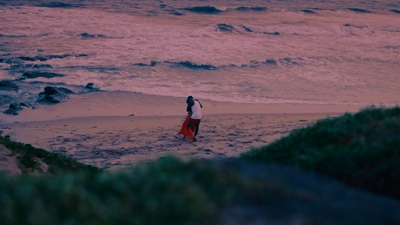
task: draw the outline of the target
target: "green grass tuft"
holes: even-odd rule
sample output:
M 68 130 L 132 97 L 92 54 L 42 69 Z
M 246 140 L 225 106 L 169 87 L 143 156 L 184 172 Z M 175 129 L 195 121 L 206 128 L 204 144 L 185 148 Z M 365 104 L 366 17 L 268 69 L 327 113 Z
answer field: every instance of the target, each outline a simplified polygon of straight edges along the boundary
M 52 153 L 42 149 L 33 147 L 32 145 L 12 141 L 8 135 L 4 137 L 0 136 L 0 143 L 4 144 L 6 147 L 15 153 L 20 153 L 20 157 L 19 155 L 18 158 L 22 164 L 23 164 L 28 168 L 37 168 L 41 164 L 34 158 L 40 158 L 44 162 L 49 165 L 49 172 L 53 174 L 69 172 L 73 172 L 77 173 L 80 172 L 84 172 L 95 173 L 101 171 L 98 168 L 90 165 L 86 165 L 78 162 L 72 158 L 55 153 Z
M 354 114 L 347 113 L 340 117 L 323 119 L 308 127 L 295 130 L 288 135 L 266 146 L 253 149 L 248 152 L 241 154 L 240 158 L 245 159 L 269 162 L 276 162 L 327 175 L 343 181 L 352 186 L 373 192 L 394 197 L 400 199 L 400 150 L 400 107 L 384 109 L 371 107 Z
M 0 176 L 0 204 L 2 208 L 0 212 L 0 221 L 5 224 L 134 224 L 138 225 L 159 224 L 209 224 L 212 220 L 217 218 L 220 208 L 233 202 L 270 202 L 277 196 L 287 200 L 295 198 L 302 199 L 303 197 L 289 191 L 284 188 L 261 181 L 255 181 L 236 173 L 220 169 L 212 163 L 205 163 L 199 160 L 184 162 L 175 158 L 165 158 L 153 163 L 143 165 L 122 173 L 99 173 L 61 174 L 57 176 Z

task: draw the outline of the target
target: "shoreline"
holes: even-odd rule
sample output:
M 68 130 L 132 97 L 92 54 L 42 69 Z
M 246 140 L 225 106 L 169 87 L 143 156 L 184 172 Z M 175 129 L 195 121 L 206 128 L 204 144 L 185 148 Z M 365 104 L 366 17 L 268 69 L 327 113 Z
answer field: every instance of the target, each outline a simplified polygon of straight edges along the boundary
M 186 115 L 185 107 L 186 107 L 185 98 L 181 97 L 160 96 L 122 91 L 113 91 L 109 92 L 95 92 L 77 95 L 70 95 L 70 99 L 61 103 L 52 105 L 40 104 L 34 105 L 35 109 L 25 108 L 19 112 L 19 115 L 12 115 L 0 114 L 0 124 L 8 124 L 18 122 L 47 121 L 70 118 L 102 116 L 126 116 L 131 115 L 143 117 L 150 116 L 182 116 Z M 246 103 L 222 102 L 200 99 L 204 107 L 203 112 L 204 115 L 246 115 L 269 114 L 335 114 L 349 112 L 356 112 L 363 108 L 370 106 L 368 105 L 345 105 L 301 104 L 285 104 L 287 103 L 275 104 Z

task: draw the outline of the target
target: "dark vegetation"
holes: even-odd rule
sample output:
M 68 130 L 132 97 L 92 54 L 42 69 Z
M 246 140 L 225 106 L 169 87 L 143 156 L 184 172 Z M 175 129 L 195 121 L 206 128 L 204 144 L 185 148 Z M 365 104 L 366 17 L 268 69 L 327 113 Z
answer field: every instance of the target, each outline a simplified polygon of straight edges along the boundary
M 0 144 L 4 144 L 6 147 L 12 151 L 12 154 L 20 153 L 19 160 L 28 168 L 35 169 L 40 165 L 40 161 L 38 159 L 49 165 L 49 173 L 56 174 L 70 172 L 75 172 L 73 173 L 81 172 L 96 173 L 100 171 L 99 169 L 93 166 L 87 165 L 80 163 L 73 159 L 69 157 L 63 156 L 56 153 L 52 153 L 42 149 L 36 148 L 29 144 L 20 143 L 10 140 L 10 136 L 6 136 L 4 137 L 0 136 Z
M 289 135 L 261 148 L 256 148 L 241 155 L 241 158 L 265 162 L 275 162 L 323 174 L 344 182 L 354 187 L 367 190 L 371 192 L 400 199 L 400 107 L 386 109 L 368 108 L 353 115 L 348 113 L 336 118 L 328 118 L 317 122 L 312 126 L 292 131 Z
M 3 208 L 0 212 L 0 221 L 4 224 L 142 224 L 208 224 L 212 221 L 217 219 L 219 209 L 224 205 L 228 205 L 234 201 L 243 203 L 266 202 L 277 197 L 285 199 L 303 199 L 307 200 L 307 196 L 285 190 L 277 185 L 266 182 L 257 182 L 233 172 L 220 170 L 211 163 L 206 164 L 197 159 L 186 163 L 174 158 L 165 158 L 156 162 L 137 167 L 125 173 L 108 174 L 92 173 L 69 174 L 51 177 L 47 176 L 20 176 L 11 178 L 0 175 L 0 204 Z

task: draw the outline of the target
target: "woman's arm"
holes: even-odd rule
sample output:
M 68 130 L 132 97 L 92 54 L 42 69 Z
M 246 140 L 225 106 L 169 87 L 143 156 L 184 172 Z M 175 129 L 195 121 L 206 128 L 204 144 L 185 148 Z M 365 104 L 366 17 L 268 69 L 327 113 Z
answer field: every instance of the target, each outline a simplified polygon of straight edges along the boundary
M 203 108 L 202 104 L 201 103 L 197 98 L 196 101 L 198 101 L 200 105 L 201 108 Z

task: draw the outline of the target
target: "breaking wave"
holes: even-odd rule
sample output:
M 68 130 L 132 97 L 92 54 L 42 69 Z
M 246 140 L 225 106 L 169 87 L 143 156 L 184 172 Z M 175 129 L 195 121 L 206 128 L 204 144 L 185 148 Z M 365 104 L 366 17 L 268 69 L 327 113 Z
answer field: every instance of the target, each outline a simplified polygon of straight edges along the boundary
M 184 8 L 184 10 L 193 12 L 197 13 L 208 14 L 217 14 L 225 11 L 225 10 L 218 8 L 214 6 L 197 6 L 193 7 L 188 7 Z

